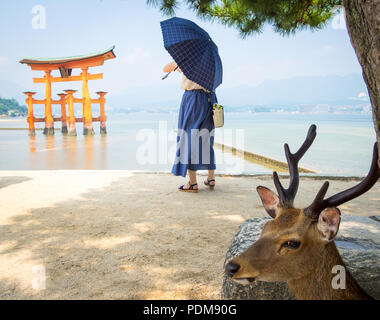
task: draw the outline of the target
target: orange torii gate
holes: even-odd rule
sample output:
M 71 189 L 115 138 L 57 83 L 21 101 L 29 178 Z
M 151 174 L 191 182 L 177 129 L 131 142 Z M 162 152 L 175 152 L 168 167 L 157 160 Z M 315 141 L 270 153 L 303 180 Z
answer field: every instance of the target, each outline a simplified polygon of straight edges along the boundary
M 54 121 L 62 121 L 62 133 L 66 133 L 70 135 L 76 135 L 75 122 L 83 122 L 83 135 L 94 135 L 93 124 L 94 121 L 100 121 L 100 133 L 106 134 L 105 97 L 106 92 L 97 92 L 99 99 L 91 99 L 88 87 L 88 80 L 103 79 L 103 73 L 93 74 L 88 73 L 88 68 L 103 65 L 105 60 L 112 59 L 116 57 L 113 51 L 115 46 L 111 48 L 101 52 L 86 55 L 61 58 L 41 59 L 25 58 L 19 62 L 30 66 L 32 70 L 42 71 L 46 72 L 43 78 L 33 78 L 34 83 L 45 83 L 45 99 L 39 100 L 33 98 L 34 92 L 24 92 L 27 96 L 26 102 L 28 106 L 28 111 L 29 135 L 35 135 L 34 122 L 45 122 L 44 134 L 49 135 L 54 135 Z M 51 98 L 51 82 L 67 82 L 69 81 L 82 81 L 82 98 L 77 98 L 73 97 L 76 90 L 69 89 L 57 95 L 61 98 L 55 100 Z M 33 104 L 45 104 L 45 118 L 35 118 L 33 112 Z M 100 103 L 100 116 L 93 119 L 91 103 Z M 74 109 L 74 103 L 82 103 L 82 118 L 75 118 Z M 57 104 L 61 105 L 61 117 L 53 117 L 52 112 L 52 104 Z M 82 71 L 80 75 L 71 77 L 72 69 L 79 67 Z M 59 70 L 61 77 L 53 77 L 50 73 L 54 70 Z M 68 120 L 66 114 L 66 103 L 68 106 Z

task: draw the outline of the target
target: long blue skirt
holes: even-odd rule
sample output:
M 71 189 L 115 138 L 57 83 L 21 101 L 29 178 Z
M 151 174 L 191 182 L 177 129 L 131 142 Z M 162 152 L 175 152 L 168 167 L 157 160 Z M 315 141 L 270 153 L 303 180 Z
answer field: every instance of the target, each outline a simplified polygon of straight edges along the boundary
M 174 164 L 171 171 L 174 175 L 185 177 L 188 169 L 195 171 L 198 170 L 215 170 L 215 158 L 213 146 L 214 142 L 214 134 L 215 130 L 212 111 L 212 105 L 217 101 L 215 93 L 208 93 L 202 90 L 189 90 L 184 92 L 180 107 L 178 123 L 177 146 L 177 150 Z

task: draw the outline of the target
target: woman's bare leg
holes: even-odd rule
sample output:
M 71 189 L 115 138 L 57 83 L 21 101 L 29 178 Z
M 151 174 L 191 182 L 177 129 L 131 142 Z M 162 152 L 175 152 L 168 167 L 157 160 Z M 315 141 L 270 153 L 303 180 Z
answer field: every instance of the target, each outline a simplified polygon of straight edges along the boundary
M 209 180 L 215 180 L 215 170 L 208 170 L 208 176 L 207 180 L 209 181 L 211 182 L 208 182 L 210 186 L 215 186 L 215 181 L 211 181 Z
M 196 171 L 190 170 L 188 170 L 189 180 L 190 178 L 190 184 L 194 184 L 197 183 Z
M 190 184 L 189 183 L 188 183 L 184 185 L 183 189 L 189 189 L 191 184 L 196 184 L 197 182 L 196 171 L 190 170 L 188 170 L 188 174 L 190 182 Z M 198 187 L 196 186 L 194 186 L 194 189 L 198 189 Z

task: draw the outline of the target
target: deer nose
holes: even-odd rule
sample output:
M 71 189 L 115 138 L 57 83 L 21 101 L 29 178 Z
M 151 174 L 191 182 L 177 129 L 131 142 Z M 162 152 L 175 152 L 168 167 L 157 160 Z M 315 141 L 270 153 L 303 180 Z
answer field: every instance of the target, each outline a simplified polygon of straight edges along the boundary
M 229 262 L 228 262 L 225 268 L 226 273 L 231 277 L 232 277 L 237 273 L 240 268 L 240 265 L 231 261 Z

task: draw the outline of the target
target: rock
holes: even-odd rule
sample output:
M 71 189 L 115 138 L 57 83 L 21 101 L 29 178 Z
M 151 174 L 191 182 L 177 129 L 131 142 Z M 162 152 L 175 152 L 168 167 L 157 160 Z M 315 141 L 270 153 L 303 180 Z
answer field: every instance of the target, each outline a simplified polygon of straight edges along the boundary
M 339 232 L 335 242 L 342 257 L 347 267 L 353 276 L 366 292 L 376 299 L 380 299 L 380 222 L 373 218 L 348 215 L 342 215 L 342 220 Z M 248 286 L 241 285 L 232 281 L 228 276 L 224 275 L 221 295 L 223 299 L 256 300 L 284 300 L 295 299 L 294 295 L 289 289 L 285 282 L 263 282 L 259 281 Z M 263 224 L 271 218 L 253 218 L 245 221 L 239 228 L 231 243 L 226 255 L 225 263 L 246 249 L 259 238 Z
M 224 275 L 223 278 L 222 293 L 221 295 L 222 299 L 256 300 L 270 300 L 295 299 L 294 295 L 290 292 L 286 283 L 282 282 L 271 282 L 273 283 L 257 281 L 249 286 L 240 285 L 231 280 L 228 276 Z M 262 226 L 271 218 L 253 218 L 245 221 L 239 228 L 231 243 L 226 255 L 225 263 L 235 256 L 244 251 L 254 243 L 260 237 Z
M 370 216 L 369 218 L 375 221 L 376 221 L 380 222 L 380 215 L 376 215 L 378 216 Z

